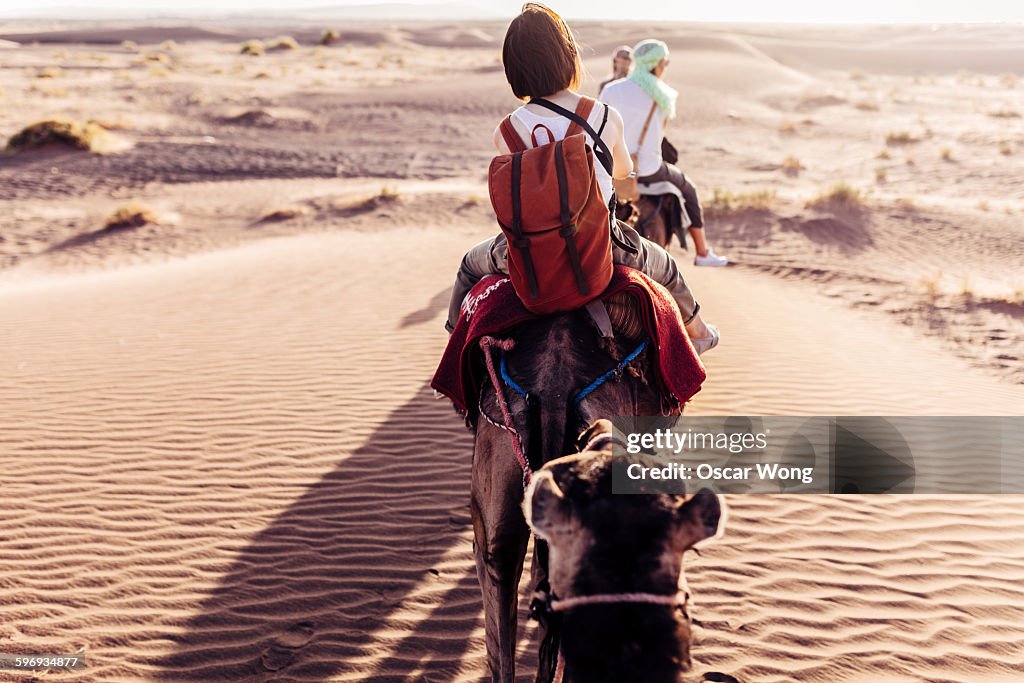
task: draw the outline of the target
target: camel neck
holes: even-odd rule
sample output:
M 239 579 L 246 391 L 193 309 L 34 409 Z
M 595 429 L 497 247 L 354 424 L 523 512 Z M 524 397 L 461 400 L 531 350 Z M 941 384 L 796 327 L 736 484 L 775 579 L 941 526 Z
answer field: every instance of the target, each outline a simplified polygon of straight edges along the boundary
M 689 624 L 678 609 L 645 605 L 608 605 L 590 607 L 566 616 L 562 629 L 562 645 L 567 683 L 627 683 L 631 682 L 658 683 L 678 683 L 681 673 L 689 662 Z

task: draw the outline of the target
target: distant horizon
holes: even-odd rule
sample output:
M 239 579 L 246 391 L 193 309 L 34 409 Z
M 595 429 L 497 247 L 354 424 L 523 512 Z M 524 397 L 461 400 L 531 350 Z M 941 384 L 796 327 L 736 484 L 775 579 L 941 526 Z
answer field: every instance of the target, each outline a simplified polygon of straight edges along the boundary
M 770 24 L 999 24 L 1024 22 L 1024 3 L 1011 7 L 1000 0 L 976 0 L 966 3 L 949 0 L 862 0 L 855 6 L 838 6 L 818 0 L 778 0 L 770 6 L 756 0 L 721 0 L 713 5 L 698 3 L 669 4 L 650 0 L 635 0 L 627 5 L 605 0 L 564 0 L 547 3 L 570 20 L 624 21 L 647 22 L 659 21 Z M 153 18 L 212 19 L 246 14 L 255 18 L 286 14 L 295 20 L 314 19 L 327 13 L 343 19 L 416 20 L 454 20 L 509 19 L 517 13 L 522 4 L 520 0 L 466 1 L 410 0 L 399 2 L 356 0 L 301 0 L 301 7 L 290 6 L 277 0 L 182 0 L 178 2 L 148 2 L 143 9 L 128 0 L 5 0 L 0 16 L 6 19 L 146 19 Z

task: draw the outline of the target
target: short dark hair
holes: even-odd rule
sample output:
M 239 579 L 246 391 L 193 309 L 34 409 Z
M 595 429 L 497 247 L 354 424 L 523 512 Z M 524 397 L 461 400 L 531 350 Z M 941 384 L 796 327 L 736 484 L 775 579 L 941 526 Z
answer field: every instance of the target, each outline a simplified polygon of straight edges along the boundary
M 520 99 L 549 96 L 564 89 L 579 88 L 581 67 L 577 44 L 569 28 L 559 15 L 544 5 L 537 3 L 527 3 L 509 26 L 504 39 L 502 58 L 506 76 L 514 94 Z

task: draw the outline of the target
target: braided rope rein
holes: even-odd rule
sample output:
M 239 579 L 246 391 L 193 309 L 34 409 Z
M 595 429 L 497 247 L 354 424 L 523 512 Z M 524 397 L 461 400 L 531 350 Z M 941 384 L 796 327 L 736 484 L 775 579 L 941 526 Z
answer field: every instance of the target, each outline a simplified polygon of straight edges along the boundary
M 503 391 L 499 373 L 495 366 L 493 355 L 493 348 L 497 348 L 503 352 L 511 350 L 516 343 L 511 339 L 500 340 L 491 336 L 485 336 L 480 339 L 479 343 L 484 353 L 488 373 L 495 392 L 506 430 L 510 432 L 513 450 L 517 461 L 523 472 L 523 482 L 524 488 L 529 484 L 532 477 L 532 471 L 523 451 L 522 444 L 515 426 Z

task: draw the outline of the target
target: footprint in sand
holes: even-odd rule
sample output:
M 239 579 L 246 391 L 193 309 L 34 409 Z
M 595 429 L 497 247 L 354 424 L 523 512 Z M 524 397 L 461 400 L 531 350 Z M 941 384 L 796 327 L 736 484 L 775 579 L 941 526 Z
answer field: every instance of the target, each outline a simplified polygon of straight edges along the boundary
M 300 650 L 311 642 L 315 632 L 313 622 L 298 622 L 273 639 L 261 652 L 261 664 L 267 671 L 277 671 L 291 664 Z

